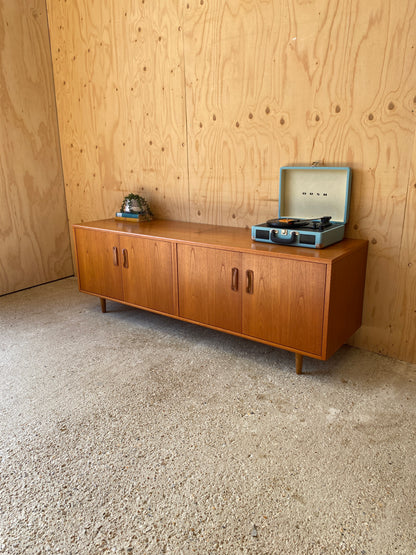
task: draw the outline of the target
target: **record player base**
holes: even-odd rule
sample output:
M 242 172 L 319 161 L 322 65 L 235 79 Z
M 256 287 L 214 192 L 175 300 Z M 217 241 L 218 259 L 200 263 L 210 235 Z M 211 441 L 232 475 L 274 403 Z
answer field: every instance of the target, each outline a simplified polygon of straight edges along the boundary
M 362 310 L 367 250 L 367 241 L 347 239 L 321 250 L 274 245 L 252 241 L 247 229 L 157 220 L 136 224 L 111 220 L 102 220 L 73 226 L 74 230 L 79 290 L 100 297 L 102 313 L 107 311 L 106 300 L 111 300 L 214 329 L 290 351 L 295 353 L 296 373 L 301 375 L 304 356 L 326 361 L 360 326 Z

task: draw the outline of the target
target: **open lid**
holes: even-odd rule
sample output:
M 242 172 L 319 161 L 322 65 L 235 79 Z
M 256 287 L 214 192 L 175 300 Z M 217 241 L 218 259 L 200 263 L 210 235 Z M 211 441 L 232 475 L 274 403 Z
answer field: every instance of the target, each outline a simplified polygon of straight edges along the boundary
M 281 167 L 280 172 L 279 203 L 279 218 L 287 217 L 292 218 L 309 219 L 330 216 L 332 222 L 344 223 L 348 222 L 350 195 L 351 171 L 349 167 Z

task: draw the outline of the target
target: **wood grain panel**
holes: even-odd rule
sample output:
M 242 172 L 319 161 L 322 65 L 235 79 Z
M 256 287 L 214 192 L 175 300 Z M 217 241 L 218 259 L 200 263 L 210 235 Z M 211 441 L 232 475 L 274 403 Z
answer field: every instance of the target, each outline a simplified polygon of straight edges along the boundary
M 179 306 L 179 315 L 184 318 L 216 327 L 241 333 L 241 291 L 242 287 L 241 266 L 241 254 L 224 250 L 177 244 L 178 260 Z
M 176 284 L 174 277 L 174 271 L 173 248 L 171 243 L 128 236 L 121 236 L 120 242 L 123 258 L 123 279 L 124 301 L 129 303 L 174 315 L 178 314 L 177 301 L 177 294 L 174 288 Z
M 294 260 L 274 259 L 270 257 L 251 255 L 245 255 L 243 260 L 244 266 L 243 273 L 252 272 L 252 281 L 249 292 L 244 289 L 242 332 L 250 336 L 256 337 L 294 349 L 318 355 L 322 355 L 322 336 L 324 312 L 326 268 L 323 264 L 316 264 Z
M 58 2 L 48 0 L 48 7 L 66 190 L 70 222 L 85 221 L 102 217 L 111 217 L 120 207 L 123 197 L 130 192 L 138 192 L 147 198 L 155 214 L 178 219 L 187 219 L 187 183 L 182 38 L 182 32 L 175 2 L 136 2 L 129 0 L 114 2 Z
M 216 0 L 212 2 L 188 2 L 184 20 L 187 94 L 187 112 L 189 148 L 190 198 L 190 220 L 227 225 L 246 226 L 260 221 L 265 214 L 277 214 L 277 191 L 281 138 L 274 130 L 278 116 L 275 108 L 280 91 L 275 89 L 280 84 L 281 68 L 272 62 L 275 51 L 281 49 L 286 39 L 284 30 L 277 29 L 277 21 L 286 21 L 285 7 L 274 7 L 272 2 L 233 2 Z
M 59 146 L 45 0 L 16 0 L 12 2 L 0 0 L 0 233 L 0 295 L 73 274 Z
M 369 14 L 361 48 L 358 52 L 354 102 L 360 107 L 362 128 L 351 145 L 351 153 L 354 158 L 354 183 L 351 207 L 351 217 L 347 232 L 351 236 L 367 237 L 370 241 L 363 326 L 352 342 L 356 345 L 392 355 L 391 341 L 392 325 L 398 301 L 396 284 L 401 280 L 400 253 L 408 190 L 407 186 L 412 157 L 411 147 L 415 131 L 415 119 L 413 113 L 416 85 L 414 44 L 416 39 L 415 26 L 415 6 L 413 2 L 406 2 L 399 5 L 391 3 L 359 7 Z M 409 328 L 401 330 L 401 334 L 406 335 L 413 332 Z M 416 361 L 416 351 L 412 357 Z
M 365 278 L 368 244 L 366 243 L 349 256 L 339 259 L 331 265 L 327 279 L 328 288 L 327 295 L 327 321 L 324 321 L 324 337 L 323 352 L 327 358 L 332 355 L 361 325 Z
M 403 238 L 400 252 L 399 267 L 399 275 L 395 308 L 391 322 L 387 327 L 390 335 L 389 354 L 403 360 L 416 361 L 416 139 L 413 146 L 412 166 L 409 181 L 406 209 L 403 231 Z
M 124 296 L 122 277 L 122 256 L 119 238 L 116 234 L 99 230 L 88 230 L 81 228 L 75 228 L 74 231 L 76 242 L 78 281 L 80 290 L 115 299 L 123 300 Z
M 379 199 L 386 206 L 386 193 L 393 191 L 399 205 L 399 218 L 403 215 L 404 186 L 387 185 L 386 171 L 397 180 L 397 170 L 408 171 L 410 152 L 394 167 L 400 147 L 406 145 L 414 130 L 407 105 L 414 53 L 405 45 L 411 45 L 414 37 L 414 6 L 410 1 L 398 10 L 390 2 L 344 3 L 323 1 L 278 3 L 271 1 L 217 1 L 208 2 L 188 2 L 185 23 L 189 145 L 191 216 L 192 220 L 237 225 L 251 225 L 277 213 L 278 169 L 281 165 L 322 161 L 329 164 L 345 163 L 357 168 L 379 168 L 385 190 Z M 365 178 L 364 189 L 372 197 L 375 185 L 371 175 L 361 174 Z M 357 212 L 354 224 L 368 214 Z M 394 212 L 397 203 L 389 203 L 389 210 Z M 354 209 L 361 205 L 354 196 Z

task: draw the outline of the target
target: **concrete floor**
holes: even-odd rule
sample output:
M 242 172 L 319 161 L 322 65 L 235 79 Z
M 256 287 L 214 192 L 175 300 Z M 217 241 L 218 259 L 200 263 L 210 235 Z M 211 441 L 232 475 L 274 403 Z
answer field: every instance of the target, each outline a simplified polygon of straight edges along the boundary
M 326 363 L 305 358 L 303 376 L 295 375 L 293 354 L 110 302 L 107 315 L 101 313 L 98 299 L 79 293 L 74 277 L 0 298 L 0 551 L 9 554 L 55 553 L 70 554 L 110 553 L 287 554 L 416 554 L 416 437 L 416 366 L 345 346 Z

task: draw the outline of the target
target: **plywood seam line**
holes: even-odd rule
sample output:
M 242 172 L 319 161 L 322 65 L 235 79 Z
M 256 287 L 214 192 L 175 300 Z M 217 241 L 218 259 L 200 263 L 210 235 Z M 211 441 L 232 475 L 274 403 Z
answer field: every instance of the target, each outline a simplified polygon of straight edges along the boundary
M 181 21 L 182 36 L 183 66 L 184 99 L 185 130 L 186 152 L 186 160 L 187 182 L 188 204 L 187 211 L 187 219 L 189 222 L 191 218 L 190 209 L 191 204 L 190 185 L 190 175 L 189 152 L 189 132 L 188 125 L 187 94 L 186 71 L 186 63 L 185 42 L 184 19 L 184 5 L 182 2 Z
M 403 240 L 405 233 L 405 222 L 407 215 L 407 209 L 409 201 L 411 183 L 412 181 L 412 175 L 413 171 L 412 166 L 409 166 L 409 173 L 407 183 L 406 195 L 405 200 L 403 212 L 404 216 L 403 218 L 403 222 L 400 239 L 400 243 L 398 257 L 399 261 L 401 260 L 403 253 Z M 413 137 L 413 141 L 411 151 L 412 153 L 415 152 L 416 142 L 416 129 Z
M 53 61 L 52 56 L 52 48 L 50 32 L 50 23 L 48 7 L 46 0 L 44 0 L 45 9 L 47 24 L 47 31 L 49 47 L 50 63 L 51 67 L 54 109 L 56 120 L 58 140 L 58 150 L 60 165 L 61 183 L 63 188 L 64 196 L 64 202 L 66 217 L 66 224 L 68 235 L 70 234 L 68 210 L 66 194 L 65 187 L 65 178 L 63 166 L 63 159 L 60 124 L 59 120 L 57 104 L 57 96 L 55 82 L 55 74 Z M 74 266 L 72 260 L 73 270 L 73 276 L 74 274 Z

